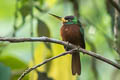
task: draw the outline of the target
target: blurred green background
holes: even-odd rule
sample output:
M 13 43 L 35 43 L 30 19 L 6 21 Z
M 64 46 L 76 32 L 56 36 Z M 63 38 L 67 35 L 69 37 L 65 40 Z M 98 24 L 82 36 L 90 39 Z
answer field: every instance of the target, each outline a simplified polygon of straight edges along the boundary
M 118 37 L 116 37 L 114 25 L 115 23 L 115 16 L 117 13 L 110 3 L 109 4 L 109 0 L 55 0 L 0 0 L 0 37 L 38 37 L 45 36 L 61 40 L 60 35 L 60 28 L 62 24 L 59 20 L 57 20 L 49 15 L 48 13 L 52 13 L 62 17 L 70 15 L 74 15 L 78 17 L 83 25 L 85 31 L 85 35 L 86 45 L 87 46 L 86 50 L 90 50 L 99 53 L 103 56 L 116 62 L 117 63 L 119 63 L 120 59 L 120 33 Z M 29 43 L 31 42 L 16 43 L 0 42 L 0 80 L 17 80 L 18 78 L 26 68 L 34 66 L 36 64 L 38 64 L 46 59 L 64 52 L 64 50 L 63 46 L 56 44 L 52 44 L 39 42 Z M 37 69 L 28 74 L 23 80 L 120 80 L 120 71 L 110 65 L 107 64 L 103 62 L 97 60 L 87 55 L 85 55 L 81 54 L 82 68 L 82 74 L 79 76 L 72 76 L 71 69 L 71 56 L 69 55 L 56 59 Z M 118 28 L 118 33 L 120 30 L 120 28 Z M 115 0 L 118 1 L 120 0 Z

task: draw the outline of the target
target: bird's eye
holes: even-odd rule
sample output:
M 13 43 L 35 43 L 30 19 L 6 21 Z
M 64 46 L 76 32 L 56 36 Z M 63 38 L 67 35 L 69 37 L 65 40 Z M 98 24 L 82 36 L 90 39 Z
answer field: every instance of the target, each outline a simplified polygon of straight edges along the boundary
M 73 20 L 69 19 L 67 20 L 70 22 Z

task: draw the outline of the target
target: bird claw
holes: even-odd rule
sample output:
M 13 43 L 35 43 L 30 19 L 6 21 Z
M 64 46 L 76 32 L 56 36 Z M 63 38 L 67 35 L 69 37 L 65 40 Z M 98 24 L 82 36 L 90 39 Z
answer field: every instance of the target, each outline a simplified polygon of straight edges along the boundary
M 69 42 L 67 40 L 67 44 L 69 47 Z
M 67 40 L 66 44 L 67 42 L 67 46 L 64 46 L 67 51 L 69 50 L 69 46 L 68 48 L 69 44 L 69 42 Z

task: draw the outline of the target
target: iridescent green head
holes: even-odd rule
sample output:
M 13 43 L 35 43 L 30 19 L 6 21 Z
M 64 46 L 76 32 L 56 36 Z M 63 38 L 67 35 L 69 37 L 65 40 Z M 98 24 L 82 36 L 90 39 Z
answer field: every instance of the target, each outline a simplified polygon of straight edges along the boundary
M 53 14 L 49 14 L 55 17 L 63 22 L 63 24 L 78 24 L 78 21 L 76 17 L 72 16 L 65 16 L 64 18 L 57 16 Z
M 66 16 L 63 18 L 67 21 L 65 22 L 63 23 L 65 24 L 78 24 L 78 21 L 76 17 L 72 16 Z

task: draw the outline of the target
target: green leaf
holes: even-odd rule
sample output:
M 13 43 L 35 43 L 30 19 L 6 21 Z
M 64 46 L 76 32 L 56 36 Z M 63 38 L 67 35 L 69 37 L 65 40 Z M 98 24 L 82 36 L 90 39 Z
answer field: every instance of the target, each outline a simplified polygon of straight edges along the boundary
M 22 14 L 22 26 L 25 22 L 25 18 L 31 13 L 31 8 L 32 8 L 29 2 L 26 2 L 28 3 L 21 5 L 23 6 L 19 9 L 21 16 Z
M 1 63 L 0 64 L 0 80 L 10 80 L 10 75 L 11 75 L 10 71 L 11 71 L 9 67 L 7 67 Z
M 23 17 L 25 17 L 29 14 L 30 14 L 31 9 L 31 5 L 27 3 L 28 4 L 24 4 L 20 9 L 20 12 Z
M 0 62 L 1 62 L 8 66 L 12 69 L 23 69 L 27 67 L 27 64 L 26 64 L 22 61 L 12 56 L 4 56 L 0 58 Z
M 23 5 L 29 2 L 29 0 L 21 0 L 21 5 Z
M 50 37 L 50 32 L 48 27 L 46 23 L 39 19 L 37 21 L 37 33 L 39 37 L 46 36 L 46 37 Z M 49 43 L 45 43 L 46 47 L 49 49 L 51 49 L 51 45 Z
M 39 0 L 40 6 L 42 6 L 44 2 L 44 0 Z
M 50 37 L 50 32 L 48 27 L 46 23 L 43 21 L 39 19 L 37 21 L 37 32 L 39 37 L 44 36 Z

